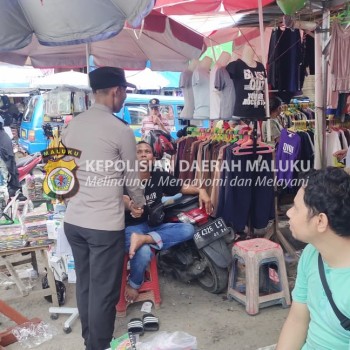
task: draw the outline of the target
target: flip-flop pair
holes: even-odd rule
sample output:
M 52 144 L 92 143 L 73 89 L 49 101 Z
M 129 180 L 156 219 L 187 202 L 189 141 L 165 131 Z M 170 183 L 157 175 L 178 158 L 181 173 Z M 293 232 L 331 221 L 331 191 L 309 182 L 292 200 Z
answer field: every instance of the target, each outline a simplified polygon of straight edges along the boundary
M 128 326 L 128 332 L 142 336 L 143 335 L 145 331 L 158 331 L 159 329 L 159 319 L 152 314 L 151 313 L 147 313 L 142 317 L 142 321 L 140 318 L 133 318 L 129 321 Z

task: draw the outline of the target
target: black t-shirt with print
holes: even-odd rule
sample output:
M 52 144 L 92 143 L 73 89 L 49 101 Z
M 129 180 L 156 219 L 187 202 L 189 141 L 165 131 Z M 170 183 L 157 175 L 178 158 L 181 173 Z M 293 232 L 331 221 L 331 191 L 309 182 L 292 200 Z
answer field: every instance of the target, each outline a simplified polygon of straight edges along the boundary
M 226 68 L 233 82 L 235 90 L 235 99 L 236 97 L 234 108 L 233 115 L 237 117 L 248 118 L 264 119 L 266 115 L 265 110 L 264 92 L 265 80 L 265 70 L 263 65 L 258 61 L 256 67 L 249 67 L 245 62 L 239 59 L 228 64 Z
M 160 203 L 163 195 L 172 196 L 180 192 L 182 187 L 181 181 L 167 172 L 159 169 L 157 169 L 153 171 L 152 170 L 150 178 L 147 181 L 145 186 L 144 193 L 146 201 L 146 206 L 144 207 L 144 211 L 143 215 L 139 218 L 132 218 L 128 210 L 125 215 L 126 224 L 127 226 L 136 225 L 141 223 L 147 220 L 148 212 L 147 207 L 152 207 Z

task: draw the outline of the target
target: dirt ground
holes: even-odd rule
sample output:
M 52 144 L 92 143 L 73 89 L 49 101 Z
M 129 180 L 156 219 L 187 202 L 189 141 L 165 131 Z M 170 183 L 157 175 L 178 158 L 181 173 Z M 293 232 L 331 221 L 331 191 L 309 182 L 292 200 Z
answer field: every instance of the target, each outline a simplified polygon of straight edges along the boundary
M 153 308 L 151 312 L 159 318 L 161 331 L 173 332 L 178 331 L 184 331 L 197 338 L 198 350 L 256 350 L 276 343 L 283 323 L 288 313 L 289 309 L 283 309 L 281 305 L 276 305 L 261 309 L 257 316 L 249 316 L 245 311 L 244 306 L 235 301 L 227 299 L 226 293 L 216 295 L 208 293 L 196 284 L 184 284 L 170 276 L 160 274 L 160 284 L 162 303 L 160 309 L 156 310 Z M 69 316 L 61 314 L 57 320 L 51 320 L 48 310 L 51 305 L 43 298 L 31 302 L 24 297 L 17 301 L 8 303 L 28 318 L 39 317 L 55 329 L 58 333 L 52 339 L 34 348 L 38 350 L 77 350 L 84 349 L 81 333 L 81 328 L 79 318 L 72 326 L 72 333 L 64 334 L 63 325 Z M 130 319 L 136 317 L 142 318 L 143 313 L 141 311 L 142 302 L 129 306 L 126 318 L 116 318 L 114 335 L 119 336 L 127 332 L 127 324 Z M 303 247 L 291 238 L 286 217 L 278 223 L 282 232 L 298 250 Z M 75 285 L 65 282 L 67 288 L 66 307 L 75 307 Z M 287 259 L 287 271 L 291 289 L 294 285 L 296 270 L 296 263 Z M 6 290 L 0 286 L 0 298 L 10 296 L 17 292 L 16 286 L 12 286 Z M 0 315 L 0 331 L 14 324 Z M 19 350 L 24 349 L 18 342 L 6 347 L 6 350 Z M 41 288 L 41 277 L 31 281 L 35 289 Z M 155 333 L 146 331 L 144 336 L 140 337 L 140 341 Z M 44 273 L 40 268 L 41 264 L 39 262 L 39 273 Z
M 160 275 L 160 284 L 162 304 L 160 309 L 151 311 L 160 319 L 160 330 L 169 332 L 182 331 L 186 332 L 197 338 L 199 350 L 253 350 L 276 343 L 282 325 L 288 313 L 288 309 L 283 309 L 281 305 L 272 306 L 260 310 L 259 314 L 255 316 L 249 316 L 242 305 L 235 301 L 228 300 L 225 293 L 218 295 L 210 294 L 195 284 L 184 284 L 168 276 Z M 53 339 L 35 348 L 39 350 L 73 350 L 84 349 L 83 342 L 80 335 L 81 329 L 79 319 L 72 326 L 72 332 L 68 334 L 63 333 L 63 324 L 68 316 L 60 315 L 58 320 L 51 320 L 48 310 L 50 304 L 44 299 L 39 299 L 32 302 L 23 297 L 20 301 L 8 303 L 29 318 L 38 317 L 52 326 L 58 333 Z M 134 317 L 142 317 L 141 308 L 142 302 L 131 305 L 128 309 L 126 318 L 117 318 L 115 325 L 115 336 L 119 336 L 125 333 L 127 329 L 127 322 Z M 66 306 L 75 307 L 75 284 L 66 283 L 67 289 Z M 287 265 L 292 285 L 295 273 L 295 263 Z M 12 295 L 17 291 L 13 285 L 9 290 L 0 289 L 0 293 L 5 296 Z M 0 315 L 1 330 L 13 324 Z M 9 350 L 19 350 L 24 348 L 16 343 L 5 348 Z M 35 288 L 41 288 L 40 278 L 35 281 Z M 140 340 L 145 339 L 154 332 L 146 332 Z
M 243 306 L 234 301 L 227 300 L 225 294 L 215 295 L 206 292 L 197 285 L 187 285 L 179 282 L 170 277 L 163 276 L 160 278 L 161 288 L 162 304 L 160 309 L 151 311 L 160 319 L 160 331 L 172 332 L 180 330 L 196 336 L 199 350 L 255 350 L 260 347 L 266 346 L 276 343 L 281 326 L 289 310 L 278 305 L 262 309 L 258 315 L 254 316 L 247 315 Z M 83 342 L 80 335 L 81 329 L 79 319 L 72 326 L 72 332 L 68 334 L 63 333 L 63 323 L 68 317 L 62 314 L 57 321 L 51 320 L 48 311 L 50 304 L 44 299 L 29 303 L 23 297 L 21 301 L 9 304 L 29 318 L 38 317 L 56 328 L 58 333 L 53 339 L 37 347 L 38 350 L 73 350 L 84 349 Z M 126 332 L 128 320 L 134 317 L 142 317 L 141 307 L 143 303 L 136 303 L 128 308 L 127 318 L 116 318 L 115 329 L 115 335 L 119 336 Z M 75 284 L 67 284 L 67 306 L 75 307 Z M 19 350 L 24 348 L 17 343 L 7 347 L 8 350 Z M 0 318 L 2 323 L 1 328 L 9 325 L 8 321 Z M 147 332 L 140 340 L 147 337 L 152 332 Z

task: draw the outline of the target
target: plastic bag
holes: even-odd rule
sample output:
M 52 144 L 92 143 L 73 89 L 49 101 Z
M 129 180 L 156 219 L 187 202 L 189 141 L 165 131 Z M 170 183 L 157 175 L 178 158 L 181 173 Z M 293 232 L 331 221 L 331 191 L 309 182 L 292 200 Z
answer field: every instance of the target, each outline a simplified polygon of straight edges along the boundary
M 65 304 L 66 296 L 66 288 L 63 282 L 55 280 L 57 294 L 59 306 L 61 306 Z M 42 288 L 45 289 L 49 288 L 47 273 L 42 279 Z M 52 296 L 50 295 L 44 297 L 47 301 L 52 303 Z
M 56 329 L 50 325 L 44 322 L 37 323 L 30 322 L 26 322 L 15 327 L 12 331 L 13 334 L 16 338 L 21 347 L 25 349 L 30 349 L 34 348 L 47 341 L 52 339 L 54 335 L 57 335 L 58 333 Z
M 160 332 L 147 338 L 146 340 L 139 344 L 137 344 L 137 349 L 140 350 L 190 350 L 197 349 L 197 342 L 196 337 L 184 332 L 180 331 L 170 333 L 168 332 Z

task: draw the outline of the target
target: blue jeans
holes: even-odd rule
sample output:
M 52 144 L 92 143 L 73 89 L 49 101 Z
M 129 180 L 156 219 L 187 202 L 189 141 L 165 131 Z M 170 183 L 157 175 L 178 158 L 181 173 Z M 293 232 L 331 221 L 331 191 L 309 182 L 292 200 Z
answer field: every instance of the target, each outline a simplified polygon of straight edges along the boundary
M 193 225 L 185 223 L 164 223 L 158 226 L 150 227 L 146 221 L 140 224 L 126 227 L 125 232 L 126 237 L 125 244 L 125 249 L 128 253 L 130 246 L 131 233 L 144 234 L 151 235 L 156 243 L 151 245 L 147 244 L 140 247 L 136 252 L 134 256 L 130 261 L 130 274 L 128 284 L 135 289 L 139 289 L 142 285 L 146 269 L 152 257 L 151 247 L 152 247 L 158 250 L 171 248 L 170 247 L 185 241 L 192 239 L 195 231 Z

